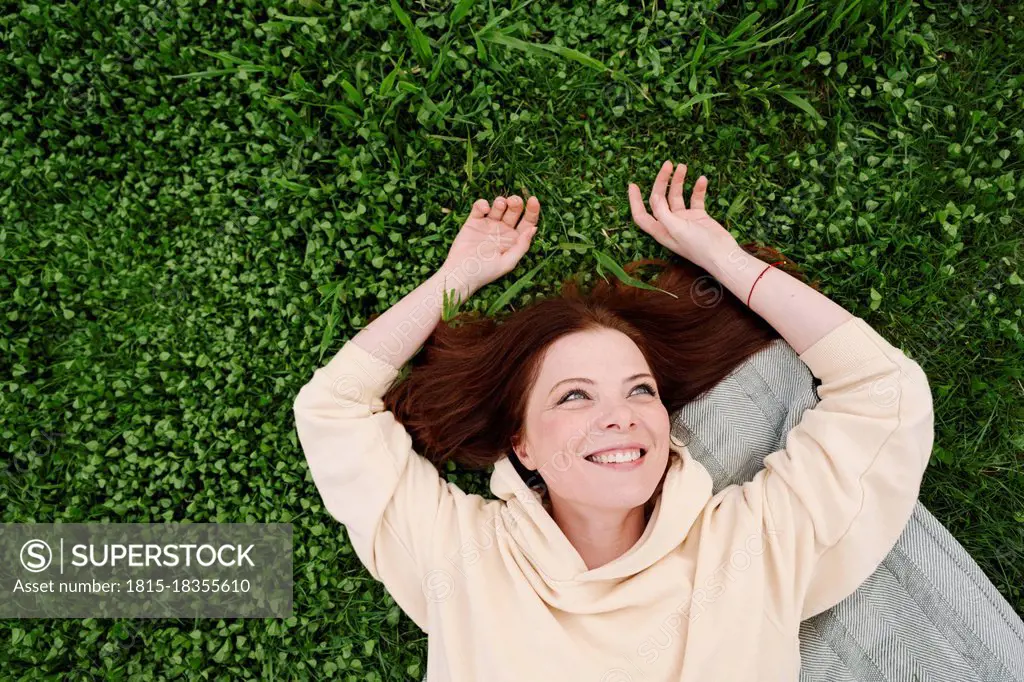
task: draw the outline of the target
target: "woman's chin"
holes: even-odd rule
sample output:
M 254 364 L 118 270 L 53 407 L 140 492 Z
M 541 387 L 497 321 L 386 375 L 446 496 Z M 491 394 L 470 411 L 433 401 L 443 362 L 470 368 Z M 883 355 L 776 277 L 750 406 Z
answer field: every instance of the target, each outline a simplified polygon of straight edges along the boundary
M 645 505 L 653 498 L 657 487 L 655 482 L 651 483 L 639 482 L 634 485 L 626 485 L 600 495 L 594 501 L 594 505 L 605 509 L 629 511 Z

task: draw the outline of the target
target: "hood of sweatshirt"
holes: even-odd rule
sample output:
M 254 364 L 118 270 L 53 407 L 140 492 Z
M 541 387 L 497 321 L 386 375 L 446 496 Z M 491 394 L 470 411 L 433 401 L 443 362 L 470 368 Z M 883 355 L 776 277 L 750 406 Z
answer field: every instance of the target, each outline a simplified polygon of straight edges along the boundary
M 597 613 L 626 605 L 608 602 L 622 590 L 611 590 L 618 584 L 644 571 L 681 545 L 712 495 L 712 480 L 706 469 L 693 459 L 685 445 L 673 438 L 671 449 L 680 456 L 670 458 L 663 485 L 643 534 L 628 551 L 616 559 L 598 568 L 588 569 L 582 558 L 541 503 L 540 493 L 528 488 L 507 456 L 496 462 L 490 480 L 490 491 L 505 504 L 502 509 L 510 544 L 509 549 L 520 569 L 535 589 L 548 603 L 568 611 Z

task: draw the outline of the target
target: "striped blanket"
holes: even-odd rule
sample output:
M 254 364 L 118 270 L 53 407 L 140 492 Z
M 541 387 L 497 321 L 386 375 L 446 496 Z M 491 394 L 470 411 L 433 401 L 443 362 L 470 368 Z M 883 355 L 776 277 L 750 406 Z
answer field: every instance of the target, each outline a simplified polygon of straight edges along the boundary
M 803 622 L 801 632 L 801 681 L 877 681 L 947 680 L 951 682 L 1024 682 L 1024 624 L 966 551 L 920 502 L 903 533 L 877 570 L 855 593 L 831 609 Z M 749 481 L 761 467 L 765 456 L 785 446 L 786 435 L 818 401 L 816 386 L 820 383 L 785 340 L 777 340 L 742 363 L 709 392 L 672 415 L 673 438 L 686 442 L 694 458 L 707 468 L 714 481 L 714 493 L 729 484 Z

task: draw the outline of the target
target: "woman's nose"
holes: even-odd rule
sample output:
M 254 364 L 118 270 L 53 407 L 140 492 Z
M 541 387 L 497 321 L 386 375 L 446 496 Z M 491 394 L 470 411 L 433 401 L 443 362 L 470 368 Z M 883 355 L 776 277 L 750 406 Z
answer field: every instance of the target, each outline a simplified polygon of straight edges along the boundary
M 636 416 L 634 411 L 629 404 L 623 402 L 611 407 L 604 417 L 603 424 L 605 428 L 617 427 L 623 430 L 628 430 L 636 425 Z

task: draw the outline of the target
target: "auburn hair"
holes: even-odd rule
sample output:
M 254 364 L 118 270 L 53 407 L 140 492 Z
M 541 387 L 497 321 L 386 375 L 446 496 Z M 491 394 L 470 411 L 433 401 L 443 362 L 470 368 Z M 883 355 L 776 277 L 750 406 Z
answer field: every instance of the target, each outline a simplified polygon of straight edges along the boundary
M 705 393 L 748 357 L 780 336 L 772 327 L 699 266 L 675 255 L 668 259 L 647 259 L 630 262 L 623 270 L 640 280 L 637 270 L 648 265 L 660 270 L 652 284 L 663 292 L 644 289 L 614 279 L 598 279 L 585 291 L 573 276 L 563 281 L 559 294 L 533 302 L 522 309 L 488 317 L 473 311 L 462 312 L 447 321 L 440 321 L 419 352 L 409 361 L 404 378 L 393 384 L 383 396 L 384 405 L 409 432 L 415 450 L 442 471 L 449 459 L 466 469 L 484 469 L 507 455 L 526 484 L 544 490 L 542 477 L 522 465 L 511 448 L 523 429 L 527 397 L 540 368 L 540 360 L 548 345 L 566 334 L 600 328 L 619 330 L 635 342 L 647 361 L 669 414 Z M 777 267 L 806 283 L 806 278 L 795 263 L 769 247 L 744 244 L 740 248 L 766 262 L 785 261 Z

